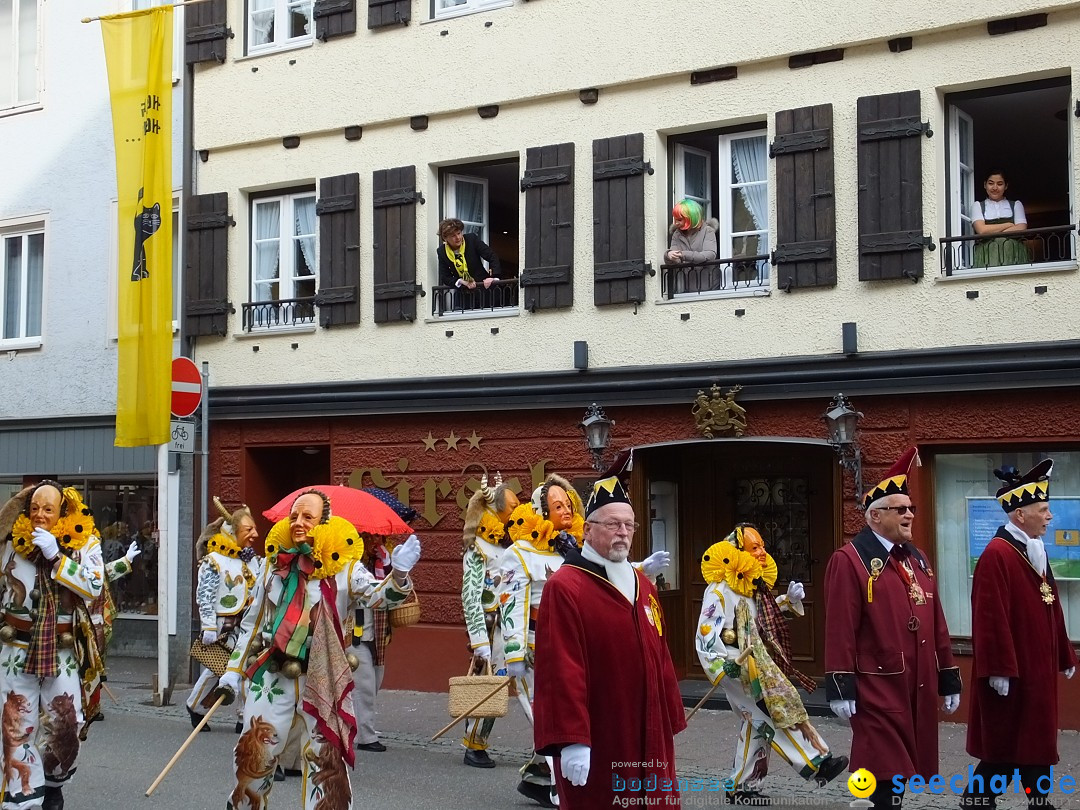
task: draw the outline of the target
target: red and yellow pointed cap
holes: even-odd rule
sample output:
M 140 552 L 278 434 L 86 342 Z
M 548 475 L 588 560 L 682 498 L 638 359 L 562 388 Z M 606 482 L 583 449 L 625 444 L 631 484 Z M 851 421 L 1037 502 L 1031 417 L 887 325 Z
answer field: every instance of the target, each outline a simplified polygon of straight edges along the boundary
M 865 511 L 870 504 L 882 497 L 895 494 L 909 494 L 908 485 L 908 476 L 912 465 L 921 465 L 921 460 L 916 446 L 912 446 L 889 468 L 884 479 L 868 490 L 864 495 L 862 501 L 862 507 Z

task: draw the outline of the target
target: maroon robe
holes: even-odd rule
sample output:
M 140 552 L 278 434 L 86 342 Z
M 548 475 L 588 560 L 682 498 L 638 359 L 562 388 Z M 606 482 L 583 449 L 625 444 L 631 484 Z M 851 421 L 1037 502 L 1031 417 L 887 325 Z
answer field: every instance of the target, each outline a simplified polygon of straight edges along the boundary
M 1025 549 L 1003 526 L 983 551 L 975 567 L 972 590 L 973 677 L 977 680 L 973 692 L 967 738 L 967 752 L 984 761 L 1017 765 L 1055 765 L 1058 761 L 1058 673 L 1078 664 L 1068 637 L 1058 590 L 1048 569 L 1048 578 L 1055 602 L 1046 605 L 1039 590 L 1043 580 L 1029 563 Z M 989 676 L 1010 677 L 1009 694 L 1004 698 L 989 686 Z
M 674 756 L 674 735 L 686 727 L 682 702 L 671 658 L 663 634 L 669 631 L 661 617 L 655 586 L 638 570 L 636 599 L 633 605 L 608 581 L 602 567 L 586 560 L 575 550 L 545 585 L 537 626 L 534 695 L 534 745 L 540 754 L 553 757 L 561 810 L 592 810 L 611 807 L 617 798 L 649 797 L 662 807 L 680 806 Z M 574 787 L 562 778 L 559 753 L 564 746 L 577 743 L 591 747 L 590 770 L 585 787 Z
M 851 772 L 866 767 L 881 781 L 897 774 L 905 778 L 918 774 L 927 778 L 938 773 L 938 696 L 961 693 L 960 673 L 953 660 L 949 634 L 937 591 L 937 582 L 922 553 L 913 551 L 910 560 L 917 581 L 925 593 L 925 605 L 916 605 L 896 563 L 868 526 L 849 543 L 835 552 L 828 562 L 825 579 L 826 621 L 825 660 L 827 697 L 831 700 L 855 700 L 856 710 L 850 721 L 852 729 Z M 872 601 L 868 600 L 868 581 L 874 558 L 884 563 L 881 574 L 872 585 Z

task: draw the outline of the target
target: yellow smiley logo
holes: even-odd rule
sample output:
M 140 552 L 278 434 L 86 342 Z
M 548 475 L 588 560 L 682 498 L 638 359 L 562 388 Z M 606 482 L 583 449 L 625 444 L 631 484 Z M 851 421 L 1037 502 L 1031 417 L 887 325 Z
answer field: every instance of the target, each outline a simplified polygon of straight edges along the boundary
M 877 782 L 875 777 L 868 769 L 861 768 L 851 774 L 848 780 L 848 788 L 851 794 L 857 798 L 866 799 L 876 790 Z

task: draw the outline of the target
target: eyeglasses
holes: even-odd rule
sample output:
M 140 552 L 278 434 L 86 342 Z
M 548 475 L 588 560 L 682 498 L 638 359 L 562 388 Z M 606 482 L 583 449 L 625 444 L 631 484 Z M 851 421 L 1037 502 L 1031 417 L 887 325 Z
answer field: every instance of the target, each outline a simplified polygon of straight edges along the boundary
M 617 531 L 623 527 L 628 533 L 632 533 L 640 528 L 640 523 L 631 521 L 586 521 L 595 525 L 600 525 L 611 532 Z
M 917 512 L 917 507 L 914 505 L 904 505 L 902 506 L 887 506 L 875 507 L 876 510 L 889 511 L 895 511 L 898 515 L 902 515 L 909 511 L 914 516 Z

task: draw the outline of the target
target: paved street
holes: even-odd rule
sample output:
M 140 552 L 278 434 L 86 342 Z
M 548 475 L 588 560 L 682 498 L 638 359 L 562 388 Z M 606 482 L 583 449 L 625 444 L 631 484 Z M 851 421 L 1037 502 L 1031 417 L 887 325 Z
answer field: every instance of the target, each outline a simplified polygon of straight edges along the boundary
M 145 807 L 149 810 L 221 810 L 232 787 L 230 765 L 235 738 L 231 709 L 218 721 L 212 721 L 213 732 L 201 735 L 151 798 L 144 798 L 145 790 L 191 729 L 182 702 L 187 690 L 178 691 L 175 705 L 159 709 L 150 704 L 149 676 L 153 663 L 120 658 L 111 660 L 109 685 L 121 703 L 115 707 L 105 698 L 106 722 L 95 724 L 81 757 L 77 783 L 66 791 L 68 810 Z M 529 745 L 530 728 L 514 701 L 507 717 L 497 721 L 491 752 L 499 766 L 491 771 L 464 767 L 458 737 L 449 735 L 432 743 L 428 738 L 448 720 L 445 694 L 390 691 L 381 693 L 378 722 L 387 753 L 359 753 L 353 781 L 357 807 L 383 810 L 506 809 L 536 807 L 515 792 L 517 769 Z M 730 712 L 700 711 L 677 741 L 678 772 L 687 778 L 723 779 L 731 754 L 735 724 Z M 795 797 L 790 806 L 814 796 L 825 807 L 846 808 L 851 797 L 842 778 L 824 789 L 813 789 L 774 755 L 766 789 L 774 798 Z M 963 751 L 964 725 L 941 724 L 942 774 L 965 773 L 971 760 Z M 1064 731 L 1061 736 L 1062 761 L 1056 772 L 1080 775 L 1080 734 Z M 847 753 L 851 735 L 845 725 L 836 719 L 814 718 L 815 725 L 833 748 Z M 299 808 L 300 779 L 290 779 L 275 786 L 270 803 L 273 808 Z M 906 808 L 955 808 L 955 797 L 907 794 Z M 684 794 L 683 807 L 721 806 L 717 793 Z M 1027 805 L 1019 796 L 1011 795 L 998 803 L 1003 810 L 1019 810 Z M 1080 807 L 1080 798 L 1055 797 L 1055 805 Z

